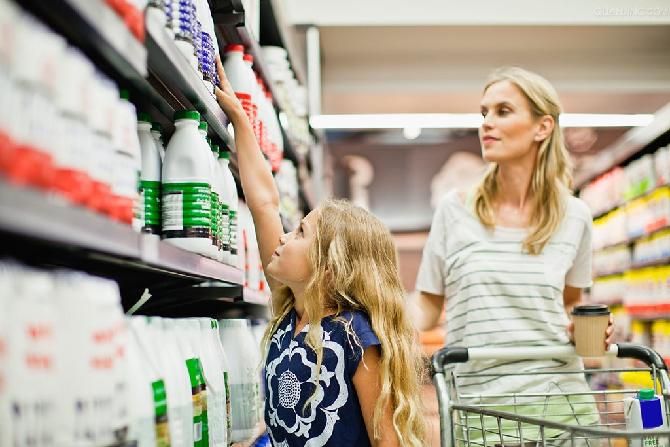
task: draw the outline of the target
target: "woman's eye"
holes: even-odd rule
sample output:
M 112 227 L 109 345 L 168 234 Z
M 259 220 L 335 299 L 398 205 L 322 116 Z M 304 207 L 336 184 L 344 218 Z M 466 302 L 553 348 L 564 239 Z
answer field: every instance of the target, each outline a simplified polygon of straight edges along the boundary
M 486 117 L 487 113 L 486 111 L 481 111 L 481 115 L 484 117 Z
M 506 115 L 511 111 L 508 109 L 501 109 L 499 113 L 502 116 Z

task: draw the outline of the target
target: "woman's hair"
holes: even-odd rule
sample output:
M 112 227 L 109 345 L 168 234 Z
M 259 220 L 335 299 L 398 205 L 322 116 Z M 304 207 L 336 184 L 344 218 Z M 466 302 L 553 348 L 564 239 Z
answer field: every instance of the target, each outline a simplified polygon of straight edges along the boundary
M 317 356 L 316 371 L 320 371 L 323 355 L 321 321 L 325 309 L 332 309 L 338 313 L 348 310 L 362 311 L 368 315 L 375 334 L 381 342 L 381 394 L 375 408 L 373 422 L 375 439 L 380 437 L 381 418 L 386 407 L 393 409 L 393 424 L 401 446 L 422 446 L 424 437 L 423 417 L 420 399 L 420 386 L 423 370 L 415 332 L 405 311 L 404 292 L 399 277 L 395 245 L 388 229 L 371 213 L 346 201 L 330 200 L 319 206 L 314 242 L 308 253 L 314 272 L 305 289 L 305 310 L 310 325 L 306 340 Z M 263 337 L 263 352 L 267 352 L 270 339 L 294 305 L 294 298 L 288 286 L 278 286 L 273 291 L 273 317 Z
M 529 234 L 523 242 L 523 247 L 529 254 L 539 254 L 557 229 L 564 215 L 566 194 L 572 186 L 571 161 L 564 143 L 563 135 L 559 125 L 559 116 L 562 110 L 557 93 L 551 84 L 544 78 L 537 74 L 518 67 L 503 67 L 494 71 L 490 76 L 485 87 L 484 92 L 492 85 L 504 81 L 508 81 L 515 85 L 527 99 L 532 116 L 537 119 L 547 115 L 551 116 L 555 123 L 554 128 L 550 135 L 540 144 L 535 168 L 532 174 L 530 187 L 532 194 L 532 209 Z M 490 163 L 489 169 L 475 191 L 474 200 L 475 212 L 482 223 L 488 227 L 493 227 L 495 223 L 493 201 L 498 191 L 498 173 L 499 167 L 497 163 Z

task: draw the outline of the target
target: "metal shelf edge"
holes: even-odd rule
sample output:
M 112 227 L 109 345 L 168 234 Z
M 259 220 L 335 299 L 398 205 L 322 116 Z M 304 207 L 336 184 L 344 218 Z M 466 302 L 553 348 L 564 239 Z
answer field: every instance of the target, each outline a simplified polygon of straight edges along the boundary
M 45 241 L 69 244 L 80 248 L 94 250 L 130 258 L 140 258 L 139 235 L 128 226 L 111 220 L 86 209 L 74 206 L 59 197 L 49 196 L 39 191 L 0 183 L 0 228 L 9 232 Z
M 670 130 L 670 104 L 668 104 L 655 113 L 653 121 L 648 126 L 632 128 L 627 132 L 617 141 L 608 147 L 601 150 L 596 159 L 589 163 L 590 169 L 575 178 L 576 189 L 582 189 L 587 183 L 616 166 L 620 164 L 633 155 L 646 147 L 663 134 Z

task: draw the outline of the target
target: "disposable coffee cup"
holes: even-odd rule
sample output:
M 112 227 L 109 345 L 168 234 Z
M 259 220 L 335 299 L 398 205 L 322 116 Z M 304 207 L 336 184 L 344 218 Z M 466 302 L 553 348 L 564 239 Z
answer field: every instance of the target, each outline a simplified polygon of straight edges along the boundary
M 573 308 L 572 317 L 574 324 L 574 338 L 577 355 L 584 357 L 598 357 L 605 355 L 605 347 L 606 331 L 609 323 L 610 311 L 606 305 L 582 305 Z

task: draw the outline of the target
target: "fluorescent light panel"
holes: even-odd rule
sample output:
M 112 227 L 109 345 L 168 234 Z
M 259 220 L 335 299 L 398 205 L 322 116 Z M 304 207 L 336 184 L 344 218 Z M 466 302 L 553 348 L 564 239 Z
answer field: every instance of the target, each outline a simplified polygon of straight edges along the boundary
M 315 115 L 310 118 L 310 125 L 316 129 L 400 129 L 409 128 L 434 129 L 445 128 L 457 129 L 480 128 L 483 119 L 480 113 L 445 113 L 443 114 L 369 114 Z M 573 114 L 567 113 L 560 116 L 561 127 L 634 127 L 645 126 L 653 122 L 654 114 Z

